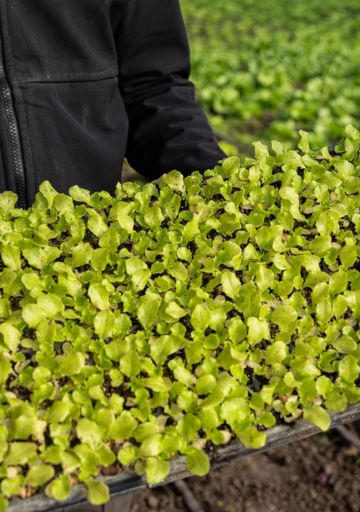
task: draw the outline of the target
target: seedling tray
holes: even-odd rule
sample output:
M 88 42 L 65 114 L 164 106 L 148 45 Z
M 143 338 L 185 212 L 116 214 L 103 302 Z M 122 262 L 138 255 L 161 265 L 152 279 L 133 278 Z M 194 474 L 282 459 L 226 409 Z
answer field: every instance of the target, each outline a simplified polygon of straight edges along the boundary
M 209 455 L 212 463 L 212 467 L 222 466 L 252 454 L 263 452 L 276 447 L 289 444 L 311 436 L 320 432 L 320 429 L 304 420 L 299 420 L 293 424 L 276 426 L 268 430 L 266 445 L 259 449 L 248 449 L 235 440 L 225 446 L 217 448 Z M 57 502 L 41 493 L 27 499 L 13 498 L 7 508 L 8 512 L 47 512 L 53 511 L 64 512 L 68 510 L 75 510 L 86 503 L 86 490 L 84 485 L 80 484 L 73 487 L 72 494 L 68 499 L 61 502 Z M 140 477 L 133 472 L 126 471 L 114 476 L 102 478 L 110 488 L 111 498 L 117 497 L 121 495 L 138 491 L 149 487 L 144 477 Z M 343 424 L 355 421 L 360 419 L 360 403 L 349 407 L 346 411 L 336 414 L 331 414 L 332 422 L 330 428 Z M 167 479 L 157 486 L 169 483 L 192 476 L 187 469 L 184 458 L 180 457 L 172 462 L 172 469 Z M 104 512 L 110 509 L 103 507 Z M 100 506 L 95 510 L 101 510 Z M 89 506 L 89 510 L 94 508 Z

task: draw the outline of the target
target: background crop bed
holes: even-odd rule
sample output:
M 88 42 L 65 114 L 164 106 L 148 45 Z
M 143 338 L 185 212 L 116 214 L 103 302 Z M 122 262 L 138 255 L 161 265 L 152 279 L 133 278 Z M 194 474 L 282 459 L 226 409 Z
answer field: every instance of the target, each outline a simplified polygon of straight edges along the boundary
M 311 130 L 313 147 L 321 147 L 337 140 L 348 122 L 359 127 L 360 109 L 360 32 L 357 27 L 360 16 L 360 3 L 356 0 L 303 0 L 299 2 L 284 0 L 210 0 L 181 0 L 190 37 L 193 69 L 192 78 L 196 85 L 199 98 L 208 113 L 213 127 L 219 132 L 233 139 L 241 152 L 252 152 L 251 143 L 256 140 L 269 141 L 274 138 L 295 146 L 298 129 Z M 225 146 L 229 152 L 237 149 Z

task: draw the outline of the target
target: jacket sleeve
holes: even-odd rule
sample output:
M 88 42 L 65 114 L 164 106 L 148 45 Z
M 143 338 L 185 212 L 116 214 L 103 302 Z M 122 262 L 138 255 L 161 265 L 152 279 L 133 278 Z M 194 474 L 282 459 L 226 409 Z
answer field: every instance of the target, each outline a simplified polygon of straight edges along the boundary
M 213 167 L 226 156 L 218 145 L 214 134 L 203 111 L 195 99 L 195 89 L 193 83 L 189 81 L 190 69 L 190 55 L 188 39 L 178 0 L 127 0 L 124 13 L 115 31 L 115 40 L 117 49 L 119 68 L 119 85 L 129 120 L 129 130 L 126 157 L 133 168 L 143 175 L 151 179 L 155 179 L 165 172 L 176 169 L 186 175 L 195 170 L 202 171 Z

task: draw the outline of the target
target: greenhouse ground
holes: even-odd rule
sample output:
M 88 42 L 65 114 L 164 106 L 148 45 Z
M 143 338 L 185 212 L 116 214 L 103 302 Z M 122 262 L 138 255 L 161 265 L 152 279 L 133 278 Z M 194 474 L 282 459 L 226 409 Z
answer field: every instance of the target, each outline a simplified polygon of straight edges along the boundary
M 297 443 L 248 457 L 239 462 L 212 471 L 206 478 L 191 478 L 186 481 L 190 489 L 205 512 L 287 512 L 291 511 L 304 512 L 358 512 L 360 508 L 360 455 L 357 449 L 347 443 L 336 431 L 326 434 L 321 434 Z M 131 512 L 190 512 L 182 498 L 172 484 L 157 489 L 140 492 L 134 501 Z M 354 432 L 360 433 L 360 421 L 352 425 Z

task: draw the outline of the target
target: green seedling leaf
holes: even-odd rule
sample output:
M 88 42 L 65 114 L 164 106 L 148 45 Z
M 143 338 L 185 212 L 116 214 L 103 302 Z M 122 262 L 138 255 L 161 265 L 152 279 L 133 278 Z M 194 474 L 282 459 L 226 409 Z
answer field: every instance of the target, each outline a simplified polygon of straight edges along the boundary
M 123 411 L 110 427 L 109 436 L 114 439 L 118 441 L 122 441 L 122 440 L 130 438 L 135 429 L 137 425 L 137 421 L 131 414 L 129 411 Z
M 51 465 L 45 464 L 38 464 L 31 466 L 26 476 L 26 484 L 35 487 L 39 487 L 43 485 L 53 478 L 55 474 L 55 470 Z
M 167 461 L 157 458 L 153 457 L 149 457 L 146 461 L 145 466 L 145 471 L 147 480 L 150 485 L 154 485 L 160 483 L 166 479 L 170 472 L 170 465 Z
M 29 464 L 33 462 L 36 457 L 37 447 L 35 443 L 27 442 L 18 442 L 14 441 L 9 444 L 9 450 L 5 458 L 5 464 L 11 466 Z
M 140 299 L 140 303 L 138 309 L 137 315 L 140 323 L 145 329 L 150 327 L 156 322 L 157 318 L 158 311 L 160 307 L 161 302 L 161 298 L 158 294 L 150 293 Z
M 40 305 L 36 304 L 30 304 L 32 303 L 25 305 L 22 310 L 22 316 L 23 320 L 27 323 L 30 328 L 36 328 L 43 319 L 46 318 L 46 314 L 43 310 Z
M 79 374 L 85 365 L 85 358 L 84 354 L 77 352 L 72 353 L 58 357 L 59 365 L 59 371 L 62 376 L 71 376 Z
M 167 314 L 168 315 L 172 318 L 176 320 L 177 320 L 187 315 L 187 312 L 180 306 L 174 301 L 172 301 L 167 305 L 165 310 Z
M 239 293 L 241 288 L 241 284 L 239 280 L 233 272 L 224 270 L 222 273 L 221 278 L 221 283 L 223 287 L 224 293 L 229 297 L 233 299 L 236 299 Z
M 4 343 L 11 351 L 16 352 L 18 346 L 20 342 L 21 334 L 16 327 L 11 324 L 7 322 L 3 322 L 0 326 L 0 333 L 2 336 Z
M 67 474 L 62 474 L 55 479 L 50 482 L 45 488 L 45 494 L 50 497 L 56 500 L 60 501 L 65 500 L 69 497 L 71 490 L 70 476 Z
M 304 409 L 304 418 L 311 423 L 315 424 L 318 427 L 323 431 L 327 431 L 331 424 L 331 420 L 330 416 L 326 410 L 320 406 L 316 405 Z
M 101 440 L 101 431 L 99 427 L 95 422 L 90 420 L 86 418 L 81 418 L 76 427 L 76 432 L 78 437 L 82 442 L 87 443 L 92 446 L 97 445 Z
M 87 492 L 87 498 L 90 503 L 95 506 L 99 506 L 104 504 L 108 502 L 110 498 L 109 488 L 104 482 L 96 480 L 91 480 L 86 482 Z
M 206 304 L 199 304 L 195 306 L 195 307 L 191 315 L 191 323 L 194 329 L 197 330 L 205 331 L 209 325 L 211 320 L 211 314 L 209 309 Z
M 134 463 L 138 457 L 138 453 L 139 451 L 137 447 L 129 443 L 127 443 L 119 450 L 118 455 L 117 457 L 119 462 L 123 465 L 127 466 Z
M 186 458 L 186 464 L 189 471 L 194 474 L 198 476 L 205 476 L 209 472 L 210 468 L 210 463 L 209 458 L 205 452 L 196 448 L 191 448 L 187 451 Z
M 343 380 L 347 382 L 352 383 L 359 377 L 360 373 L 360 367 L 357 358 L 353 355 L 350 354 L 345 356 L 340 360 L 339 365 L 338 372 L 339 370 L 339 375 Z
M 1 193 L 0 194 L 0 212 L 5 215 L 9 215 L 13 210 L 14 209 L 17 202 L 18 198 L 17 194 L 11 191 L 6 191 Z
M 268 322 L 265 320 L 260 320 L 255 317 L 251 317 L 247 319 L 248 335 L 247 339 L 251 345 L 255 345 L 259 343 L 264 339 L 270 339 L 270 336 Z
M 105 310 L 109 309 L 110 305 L 109 296 L 109 291 L 102 284 L 98 283 L 91 283 L 88 290 L 88 294 L 91 301 L 94 306 L 101 310 Z
M 182 233 L 183 239 L 185 242 L 189 242 L 195 238 L 195 237 L 199 232 L 199 221 L 197 217 L 195 217 L 187 223 L 186 224 L 183 229 Z
M 64 311 L 64 305 L 62 302 L 61 298 L 51 293 L 41 294 L 37 297 L 37 304 L 41 309 L 47 318 L 54 318 L 58 314 Z

